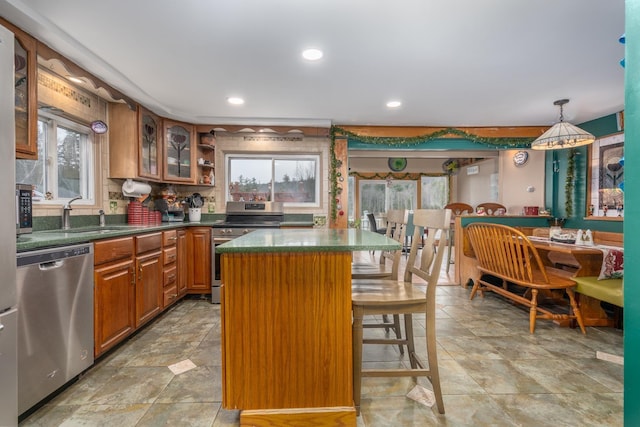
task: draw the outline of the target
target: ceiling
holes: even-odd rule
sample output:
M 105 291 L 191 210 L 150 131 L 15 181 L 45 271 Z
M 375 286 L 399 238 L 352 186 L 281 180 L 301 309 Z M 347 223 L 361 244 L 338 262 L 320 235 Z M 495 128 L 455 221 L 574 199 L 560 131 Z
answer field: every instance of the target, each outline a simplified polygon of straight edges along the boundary
M 617 40 L 624 32 L 624 0 L 397 0 L 393 1 L 359 0 L 0 0 L 0 14 L 104 81 L 162 116 L 193 123 L 308 126 L 351 125 L 442 126 L 547 126 L 558 120 L 559 111 L 552 101 L 568 97 L 564 119 L 577 124 L 620 111 L 624 106 L 624 69 L 619 64 L 625 49 Z M 324 58 L 313 63 L 302 60 L 301 51 L 309 46 L 324 50 Z M 246 102 L 240 106 L 228 105 L 227 97 L 242 96 Z M 384 104 L 391 100 L 403 101 L 398 109 L 390 109 Z

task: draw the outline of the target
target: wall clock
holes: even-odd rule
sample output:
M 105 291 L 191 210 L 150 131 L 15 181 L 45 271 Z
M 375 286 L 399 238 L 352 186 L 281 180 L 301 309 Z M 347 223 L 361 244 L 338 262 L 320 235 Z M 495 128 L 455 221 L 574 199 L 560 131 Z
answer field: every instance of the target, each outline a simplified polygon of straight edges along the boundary
M 513 156 L 513 161 L 516 166 L 522 166 L 527 163 L 528 159 L 529 156 L 527 151 L 521 151 L 523 150 L 516 152 Z
M 407 164 L 407 159 L 405 158 L 389 158 L 388 161 L 388 165 L 391 170 L 395 172 L 403 171 L 406 168 Z

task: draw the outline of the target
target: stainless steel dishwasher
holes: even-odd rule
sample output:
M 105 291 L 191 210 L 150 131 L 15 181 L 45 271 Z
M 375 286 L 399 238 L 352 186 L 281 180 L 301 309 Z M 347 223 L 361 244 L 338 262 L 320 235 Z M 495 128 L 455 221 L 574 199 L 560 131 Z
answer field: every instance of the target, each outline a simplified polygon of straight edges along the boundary
M 94 300 L 93 279 L 93 244 L 88 243 L 76 245 L 17 253 L 18 351 L 18 413 L 23 413 L 93 364 L 93 323 Z

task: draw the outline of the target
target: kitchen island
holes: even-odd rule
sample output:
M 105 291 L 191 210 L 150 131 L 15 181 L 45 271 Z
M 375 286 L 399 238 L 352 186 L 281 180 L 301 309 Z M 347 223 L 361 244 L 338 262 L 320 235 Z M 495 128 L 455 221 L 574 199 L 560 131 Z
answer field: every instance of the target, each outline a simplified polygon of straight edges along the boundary
M 395 249 L 400 247 L 398 242 L 376 233 L 355 229 L 262 229 L 232 240 L 215 248 L 221 255 L 222 271 L 221 306 L 223 401 L 225 409 L 241 409 L 241 425 L 356 425 L 356 415 L 353 401 L 351 315 L 351 264 L 353 251 Z

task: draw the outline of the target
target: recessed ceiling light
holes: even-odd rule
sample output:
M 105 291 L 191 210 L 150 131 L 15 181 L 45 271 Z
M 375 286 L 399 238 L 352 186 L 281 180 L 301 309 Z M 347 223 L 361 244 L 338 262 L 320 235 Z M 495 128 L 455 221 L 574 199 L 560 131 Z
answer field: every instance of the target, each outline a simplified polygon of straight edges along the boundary
M 320 59 L 323 57 L 323 53 L 320 49 L 311 48 L 303 51 L 302 54 L 303 58 L 304 58 L 310 61 L 315 61 Z
M 233 105 L 241 105 L 245 102 L 243 98 L 237 97 L 228 97 L 227 99 L 228 103 L 232 104 Z
M 82 79 L 72 76 L 68 76 L 68 80 L 72 81 L 72 82 L 81 84 L 84 83 Z
M 402 105 L 401 101 L 391 101 L 387 102 L 386 106 L 390 108 L 397 108 L 401 106 Z

